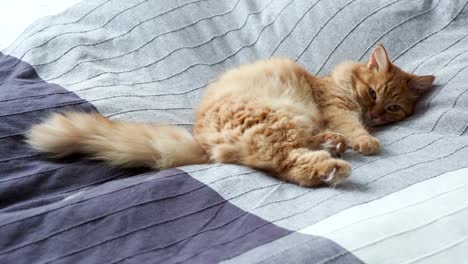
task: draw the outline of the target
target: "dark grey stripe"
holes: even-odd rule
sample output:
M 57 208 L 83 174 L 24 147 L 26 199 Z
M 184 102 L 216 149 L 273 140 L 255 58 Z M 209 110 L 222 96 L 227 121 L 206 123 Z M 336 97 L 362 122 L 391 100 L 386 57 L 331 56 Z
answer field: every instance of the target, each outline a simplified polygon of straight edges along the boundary
M 106 173 L 112 174 L 113 169 L 91 162 L 78 163 L 68 166 L 59 162 L 46 161 L 43 156 L 32 150 L 26 145 L 22 134 L 29 129 L 31 125 L 40 121 L 52 111 L 76 110 L 85 111 L 96 111 L 89 103 L 70 92 L 67 96 L 57 97 L 44 97 L 40 99 L 15 101 L 15 103 L 8 102 L 0 104 L 1 113 L 0 120 L 0 210 L 8 208 L 25 207 L 30 201 L 37 200 L 36 204 L 41 204 L 41 197 L 56 193 L 64 193 L 75 188 L 77 183 L 89 186 L 93 183 L 100 182 L 107 177 Z M 1 86 L 0 100 L 6 97 L 13 97 L 31 93 L 39 90 L 49 92 L 65 91 L 59 85 L 49 84 L 40 79 L 32 68 L 24 62 L 20 62 L 15 58 L 0 53 L 0 80 L 5 84 Z M 69 176 L 72 171 L 84 173 L 91 171 L 103 174 L 98 177 L 91 178 L 87 176 L 78 177 Z M 2 67 L 5 65 L 17 65 L 16 68 Z M 124 175 L 123 171 L 113 175 L 120 177 Z M 87 164 L 90 168 L 85 168 L 83 164 Z
M 147 180 L 142 182 L 139 182 L 134 185 L 130 186 L 126 186 L 125 188 L 121 189 L 112 190 L 112 191 L 101 194 L 77 201 L 74 203 L 63 204 L 53 208 L 45 210 L 41 210 L 37 213 L 35 212 L 31 214 L 24 217 L 20 217 L 13 219 L 9 219 L 10 221 L 5 222 L 1 222 L 2 219 L 0 219 L 0 228 L 13 224 L 27 220 L 29 220 L 36 217 L 40 217 L 46 214 L 49 214 L 58 210 L 63 209 L 76 204 L 81 203 L 87 202 L 89 200 L 97 198 L 101 198 L 101 196 L 108 195 L 131 188 L 140 184 L 146 184 Z M 218 166 L 210 166 L 212 167 L 204 168 L 197 171 L 209 170 Z M 163 177 L 171 177 L 176 176 L 179 174 L 168 174 Z M 138 173 L 138 176 L 145 176 L 151 174 L 151 172 L 144 174 Z M 161 177 L 158 178 L 153 180 L 161 180 Z M 196 171 L 191 171 L 194 172 Z M 230 177 L 232 176 L 227 176 Z
M 291 233 L 255 216 L 240 210 L 226 201 L 213 191 L 183 172 L 173 170 L 160 173 L 161 180 L 139 185 L 134 184 L 139 179 L 129 180 L 133 188 L 126 188 L 125 193 L 116 193 L 105 198 L 93 199 L 94 203 L 87 202 L 84 207 L 78 204 L 62 212 L 63 216 L 73 213 L 77 218 L 67 218 L 57 221 L 61 217 L 49 215 L 46 219 L 35 220 L 47 224 L 40 229 L 53 229 L 79 221 L 84 217 L 88 220 L 87 225 L 79 224 L 73 229 L 65 229 L 55 234 L 56 238 L 52 237 L 15 247 L 2 252 L 0 259 L 7 262 L 14 260 L 18 263 L 27 263 L 29 258 L 18 258 L 18 256 L 34 256 L 35 263 L 49 263 L 58 261 L 96 263 L 115 263 L 131 259 L 140 263 L 149 257 L 156 262 L 181 262 L 189 259 L 193 262 L 219 261 L 242 253 L 248 250 Z M 91 227 L 98 228 L 99 232 L 88 233 L 80 238 L 80 245 L 65 243 L 71 236 L 78 237 Z M 116 209 L 120 212 L 98 217 L 92 217 L 97 213 Z M 118 254 L 106 254 L 108 247 L 120 249 Z M 2 233 L 7 235 L 18 229 L 10 227 Z M 327 240 L 322 240 L 323 244 L 338 247 Z M 46 251 L 41 250 L 45 247 L 54 249 Z M 29 222 L 29 226 L 41 226 Z M 25 234 L 24 238 L 31 239 L 30 235 Z M 232 241 L 231 237 L 236 237 L 236 243 Z M 147 212 L 160 212 L 155 215 Z M 128 209 L 119 209 L 122 205 Z M 158 174 L 151 177 L 159 178 Z M 128 241 L 142 241 L 130 243 Z M 95 208 L 93 212 L 88 209 Z M 213 204 L 207 208 L 207 204 Z

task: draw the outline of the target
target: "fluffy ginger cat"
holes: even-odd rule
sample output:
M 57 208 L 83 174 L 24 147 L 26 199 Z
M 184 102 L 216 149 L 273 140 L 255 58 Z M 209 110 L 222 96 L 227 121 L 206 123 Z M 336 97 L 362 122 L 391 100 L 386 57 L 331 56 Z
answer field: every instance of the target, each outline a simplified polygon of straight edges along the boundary
M 96 113 L 92 114 L 73 112 L 54 114 L 42 123 L 32 127 L 26 139 L 35 149 L 60 157 L 75 153 L 83 153 L 117 166 L 132 167 L 145 166 L 160 169 L 192 164 L 215 163 L 239 164 L 266 171 L 285 181 L 309 187 L 325 183 L 335 185 L 351 174 L 351 167 L 347 162 L 336 157 L 349 147 L 365 155 L 376 154 L 380 148 L 379 141 L 366 130 L 366 125 L 373 126 L 399 121 L 412 114 L 415 103 L 421 94 L 432 87 L 435 76 L 418 76 L 403 71 L 391 63 L 383 46 L 379 45 L 374 50 L 367 64 L 345 62 L 337 66 L 330 75 L 322 78 L 314 76 L 293 61 L 286 59 L 272 59 L 260 61 L 227 71 L 215 82 L 209 85 L 196 113 L 193 135 L 179 127 L 119 121 L 112 121 Z

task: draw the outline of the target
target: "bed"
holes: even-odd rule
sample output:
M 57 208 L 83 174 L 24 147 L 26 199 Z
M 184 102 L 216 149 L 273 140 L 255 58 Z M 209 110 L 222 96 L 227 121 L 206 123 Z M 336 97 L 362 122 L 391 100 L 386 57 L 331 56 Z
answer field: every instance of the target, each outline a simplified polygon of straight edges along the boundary
M 468 50 L 468 1 L 446 0 L 335 0 L 83 0 L 58 14 L 40 18 L 26 28 L 0 55 L 0 263 L 348 263 L 462 263 L 468 260 Z M 288 56 L 315 74 L 324 75 L 337 63 L 344 60 L 365 61 L 377 43 L 384 43 L 392 60 L 405 70 L 420 74 L 433 74 L 437 76 L 435 88 L 418 105 L 415 115 L 400 123 L 380 128 L 375 133 L 382 143 L 384 152 L 376 156 L 364 156 L 348 150 L 343 157 L 353 164 L 353 176 L 337 188 L 304 188 L 279 181 L 261 172 L 240 166 L 219 164 L 186 166 L 162 171 L 134 170 L 116 168 L 80 157 L 52 160 L 28 147 L 24 142 L 24 135 L 30 126 L 39 122 L 50 113 L 73 110 L 99 112 L 112 119 L 176 124 L 191 130 L 194 110 L 205 86 L 226 68 L 272 56 Z

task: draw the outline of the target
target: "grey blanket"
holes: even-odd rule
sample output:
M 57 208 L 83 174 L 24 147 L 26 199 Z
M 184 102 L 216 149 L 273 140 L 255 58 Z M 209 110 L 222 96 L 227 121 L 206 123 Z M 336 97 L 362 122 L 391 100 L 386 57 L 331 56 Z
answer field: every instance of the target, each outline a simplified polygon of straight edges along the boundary
M 121 262 L 152 263 L 209 262 L 328 263 L 409 263 L 419 261 L 454 263 L 468 258 L 468 225 L 457 220 L 467 216 L 466 191 L 468 159 L 468 99 L 467 95 L 468 13 L 466 1 L 442 0 L 429 1 L 417 0 L 256 0 L 118 0 L 82 2 L 59 15 L 41 19 L 29 27 L 0 57 L 1 98 L 0 105 L 0 235 L 0 263 L 114 263 Z M 353 164 L 353 176 L 339 188 L 308 189 L 281 182 L 260 172 L 239 166 L 217 164 L 190 166 L 159 172 L 126 171 L 76 157 L 59 161 L 52 161 L 28 148 L 23 142 L 22 134 L 50 112 L 72 109 L 98 111 L 112 119 L 117 119 L 175 124 L 191 129 L 194 110 L 205 86 L 225 69 L 261 58 L 284 55 L 293 59 L 315 74 L 323 75 L 343 60 L 365 61 L 377 43 L 384 43 L 392 60 L 405 70 L 419 74 L 434 74 L 437 78 L 435 88 L 418 105 L 415 115 L 400 123 L 380 129 L 375 133 L 384 146 L 381 155 L 366 157 L 350 151 L 343 156 Z M 344 230 L 368 221 L 384 221 L 391 214 L 391 224 L 366 222 L 367 228 L 347 234 Z M 424 239 L 441 229 L 447 237 L 441 245 Z M 463 206 L 449 211 L 433 204 L 443 198 L 446 204 Z M 417 214 L 425 221 L 411 227 L 404 225 Z M 396 208 L 392 206 L 412 199 L 414 203 Z M 321 231 L 336 225 L 332 236 Z

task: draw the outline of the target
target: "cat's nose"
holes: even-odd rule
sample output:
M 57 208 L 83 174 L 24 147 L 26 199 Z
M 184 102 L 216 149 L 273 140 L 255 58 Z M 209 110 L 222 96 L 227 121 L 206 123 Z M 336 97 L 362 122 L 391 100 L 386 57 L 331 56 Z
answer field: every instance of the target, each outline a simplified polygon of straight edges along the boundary
M 371 119 L 375 119 L 379 117 L 379 115 L 373 112 L 371 112 L 370 115 Z

